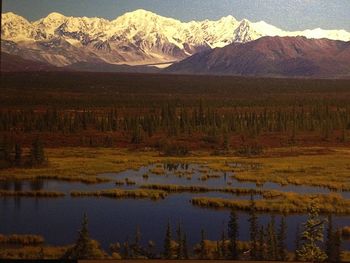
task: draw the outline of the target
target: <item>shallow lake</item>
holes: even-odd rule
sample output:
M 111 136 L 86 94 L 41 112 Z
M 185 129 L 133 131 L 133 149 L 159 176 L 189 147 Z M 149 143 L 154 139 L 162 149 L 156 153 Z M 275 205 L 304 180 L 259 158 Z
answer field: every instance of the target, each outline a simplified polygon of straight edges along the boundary
M 62 198 L 52 199 L 19 198 L 9 197 L 0 199 L 0 233 L 8 234 L 15 233 L 27 233 L 43 235 L 49 244 L 60 245 L 74 242 L 80 225 L 83 213 L 88 213 L 90 233 L 93 238 L 99 240 L 106 250 L 111 242 L 124 242 L 128 236 L 131 241 L 138 225 L 142 233 L 142 238 L 145 244 L 149 240 L 155 241 L 158 249 L 162 249 L 166 225 L 169 219 L 172 223 L 174 236 L 176 223 L 181 222 L 187 235 L 189 246 L 199 242 L 201 228 L 205 229 L 208 239 L 220 239 L 223 226 L 227 224 L 229 217 L 229 210 L 214 210 L 195 207 L 189 202 L 192 197 L 203 196 L 246 199 L 250 196 L 239 196 L 223 193 L 212 192 L 208 193 L 191 193 L 171 194 L 163 200 L 156 201 L 135 199 L 118 199 L 88 197 L 84 198 L 72 198 L 68 195 Z M 144 184 L 165 184 L 202 185 L 210 187 L 228 187 L 227 182 L 232 182 L 231 187 L 256 188 L 255 183 L 237 181 L 231 178 L 232 173 L 206 172 L 220 175 L 219 177 L 206 180 L 199 180 L 203 173 L 198 165 L 179 166 L 166 169 L 165 175 L 158 175 L 150 172 L 156 165 L 148 167 L 143 167 L 138 170 L 130 170 L 116 174 L 111 173 L 102 175 L 111 178 L 112 182 L 90 185 L 81 183 L 43 180 L 45 181 L 0 182 L 0 189 L 17 190 L 36 190 L 61 191 L 68 193 L 73 190 L 91 191 L 95 190 L 116 188 L 115 181 L 127 178 L 136 182 L 136 186 L 120 186 L 120 188 L 134 188 Z M 301 193 L 330 193 L 328 189 L 319 187 L 290 185 L 284 186 L 272 183 L 267 183 L 259 188 L 266 189 L 274 189 L 282 191 L 293 191 Z M 306 221 L 306 215 L 291 215 L 287 217 L 288 231 L 288 245 L 291 250 L 294 244 L 296 226 Z M 249 237 L 248 214 L 239 212 L 240 239 L 247 241 Z M 350 225 L 350 216 L 336 216 L 333 221 L 336 226 Z M 265 214 L 259 214 L 259 223 L 266 225 L 270 219 L 271 215 Z M 180 171 L 193 171 L 190 181 L 186 176 L 179 177 Z M 349 191 L 341 194 L 346 198 L 350 198 Z M 276 214 L 276 225 L 279 224 L 280 216 Z M 350 242 L 345 242 L 344 246 L 350 249 Z M 147 179 L 142 176 L 146 173 L 149 175 Z

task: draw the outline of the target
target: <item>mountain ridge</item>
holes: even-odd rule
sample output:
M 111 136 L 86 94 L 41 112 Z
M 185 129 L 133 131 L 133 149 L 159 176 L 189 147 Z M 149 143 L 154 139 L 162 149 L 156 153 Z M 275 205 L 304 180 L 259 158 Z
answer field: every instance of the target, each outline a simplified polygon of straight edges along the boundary
M 314 77 L 350 77 L 350 41 L 346 42 L 326 39 L 308 39 L 304 37 L 263 37 L 256 40 L 245 43 L 233 43 L 223 48 L 210 50 L 196 54 L 180 62 L 174 64 L 163 71 L 166 73 L 191 74 L 205 74 L 226 75 L 249 76 Z
M 343 30 L 324 30 L 320 29 L 290 32 L 278 28 L 263 21 L 253 23 L 246 19 L 239 21 L 232 16 L 227 16 L 215 21 L 211 20 L 182 22 L 173 18 L 166 18 L 149 11 L 140 9 L 135 11 L 126 13 L 113 20 L 109 20 L 102 18 L 68 17 L 56 12 L 51 13 L 47 16 L 34 22 L 30 22 L 24 18 L 13 13 L 2 14 L 2 51 L 12 54 L 21 56 L 26 59 L 42 61 L 60 67 L 82 62 L 138 65 L 162 63 L 182 60 L 199 52 L 219 47 L 224 47 L 233 43 L 244 43 L 253 41 L 267 35 L 277 35 L 281 36 L 292 35 L 304 35 L 308 37 L 350 40 L 350 33 Z

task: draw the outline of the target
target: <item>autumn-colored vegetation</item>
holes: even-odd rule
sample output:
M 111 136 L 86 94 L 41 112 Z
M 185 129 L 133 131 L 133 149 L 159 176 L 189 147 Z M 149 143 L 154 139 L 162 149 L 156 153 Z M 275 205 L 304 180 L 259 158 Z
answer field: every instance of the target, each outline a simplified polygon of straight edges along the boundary
M 350 226 L 347 226 L 343 228 L 342 231 L 342 235 L 344 239 L 350 239 Z
M 52 73 L 36 75 L 13 73 L 8 73 L 1 76 L 2 85 L 0 103 L 0 133 L 7 138 L 0 138 L 6 144 L 17 144 L 27 148 L 38 135 L 46 146 L 123 147 L 135 148 L 152 147 L 169 156 L 187 156 L 191 150 L 206 149 L 218 154 L 224 154 L 231 149 L 238 155 L 247 156 L 261 155 L 268 147 L 319 146 L 349 145 L 349 92 L 345 87 L 349 86 L 349 80 L 292 80 L 202 76 L 170 76 L 119 74 Z
M 134 186 L 136 182 L 130 179 L 116 180 L 100 174 L 113 173 L 149 166 L 142 178 L 146 179 L 154 175 L 169 176 L 168 164 L 198 164 L 198 169 L 189 169 L 176 170 L 173 175 L 192 180 L 195 173 L 200 173 L 199 179 L 203 181 L 221 177 L 225 173 L 229 174 L 227 184 L 231 185 L 234 180 L 254 183 L 259 186 L 272 182 L 282 185 L 304 185 L 322 187 L 337 191 L 350 191 L 350 150 L 350 99 L 349 80 L 268 79 L 204 76 L 180 76 L 117 74 L 49 73 L 41 74 L 7 73 L 1 75 L 0 100 L 0 181 L 33 180 L 61 180 L 71 182 L 75 181 L 90 184 L 112 182 L 119 186 L 124 185 Z M 154 200 L 164 199 L 170 193 L 193 192 L 221 192 L 236 195 L 260 195 L 261 199 L 255 201 L 254 212 L 305 213 L 314 200 L 318 201 L 321 213 L 350 214 L 350 202 L 336 193 L 312 195 L 278 191 L 230 187 L 214 188 L 199 186 L 145 184 L 133 190 L 113 189 L 85 192 L 77 190 L 70 193 L 71 197 L 144 198 Z M 100 247 L 99 243 L 85 235 L 80 235 L 75 245 L 64 247 L 54 247 L 44 246 L 42 237 L 26 236 L 0 236 L 0 245 L 10 246 L 0 250 L 0 258 L 71 258 L 80 257 L 81 247 L 89 247 L 89 255 L 96 258 L 114 259 L 147 258 L 188 259 L 186 237 L 178 225 L 176 237 L 167 236 L 165 247 L 169 250 L 161 255 L 155 255 L 153 242 L 149 243 L 147 248 L 143 248 L 138 241 L 112 244 L 110 257 Z M 269 225 L 261 231 L 262 241 L 252 234 L 250 242 L 243 242 L 223 236 L 221 240 L 209 241 L 202 230 L 201 241 L 195 246 L 192 259 L 254 259 L 283 260 L 285 250 L 279 250 L 279 256 L 258 257 L 250 252 L 251 246 L 256 246 L 265 254 L 264 249 L 272 247 L 274 226 Z M 191 204 L 206 208 L 219 208 L 241 210 L 252 213 L 251 222 L 255 223 L 251 200 L 236 200 L 233 195 L 231 199 L 199 197 L 192 198 Z M 62 197 L 65 193 L 40 191 L 18 191 L 0 190 L 0 197 Z M 349 237 L 350 229 L 346 227 L 331 234 L 334 239 L 339 232 L 344 239 Z M 233 243 L 239 256 L 235 258 Z M 347 253 L 343 253 L 343 259 L 349 257 Z
M 90 196 L 95 197 L 100 197 L 119 198 L 147 198 L 155 200 L 165 198 L 167 194 L 163 191 L 153 190 L 142 189 L 128 190 L 114 189 L 110 189 L 112 190 L 90 191 L 92 192 L 82 191 L 72 191 L 71 194 L 72 197 L 86 197 Z
M 253 189 L 245 188 L 214 188 L 203 186 L 199 186 L 191 185 L 189 186 L 177 185 L 145 184 L 146 185 L 141 185 L 140 188 L 147 189 L 160 190 L 168 192 L 180 193 L 183 192 L 219 192 L 230 193 L 238 195 L 264 194 L 266 194 L 266 195 L 272 191 L 266 190 Z
M 345 214 L 350 214 L 350 200 L 342 198 L 340 195 L 335 194 L 321 195 L 323 194 L 312 195 L 308 194 L 286 193 L 277 192 L 276 194 L 268 195 L 263 199 L 256 201 L 256 207 L 257 211 L 262 212 L 294 213 L 305 213 L 310 205 L 316 199 L 320 205 L 320 210 L 322 213 Z M 240 200 L 219 198 L 199 197 L 194 197 L 191 201 L 193 205 L 210 208 L 221 209 L 219 208 L 234 209 L 248 211 L 250 203 L 248 200 Z
M 61 192 L 53 191 L 14 191 L 4 190 L 0 190 L 0 197 L 25 197 L 44 198 L 54 198 L 61 197 L 65 196 L 65 194 Z
M 28 246 L 29 245 L 36 245 L 43 244 L 45 241 L 43 237 L 38 235 L 19 235 L 15 234 L 9 235 L 4 235 L 0 234 L 0 244 L 5 245 L 24 245 Z

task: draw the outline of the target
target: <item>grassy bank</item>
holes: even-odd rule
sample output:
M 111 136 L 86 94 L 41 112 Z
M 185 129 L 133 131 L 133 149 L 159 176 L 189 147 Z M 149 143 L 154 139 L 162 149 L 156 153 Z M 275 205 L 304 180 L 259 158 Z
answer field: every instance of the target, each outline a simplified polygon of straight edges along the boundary
M 0 190 L 0 197 L 25 197 L 44 198 L 54 198 L 61 197 L 65 196 L 65 194 L 61 192 L 53 191 L 16 191 Z
M 33 260 L 38 260 L 39 256 L 45 259 L 57 259 L 55 260 L 62 258 L 62 257 L 67 250 L 68 247 L 64 247 L 44 246 L 25 246 L 23 247 L 9 247 L 5 249 L 1 249 L 0 252 L 0 258 L 3 259 L 16 260 L 20 259 Z
M 112 190 L 90 191 L 91 192 L 83 191 L 72 191 L 71 194 L 72 197 L 98 197 L 121 198 L 139 198 L 144 199 L 146 198 L 154 200 L 162 199 L 166 197 L 167 193 L 163 191 L 154 190 L 140 189 L 130 190 L 112 189 Z
M 5 245 L 37 245 L 42 244 L 46 241 L 45 240 L 42 236 L 36 235 L 19 235 L 15 234 L 9 235 L 4 235 L 0 234 L 0 244 Z
M 320 211 L 323 213 L 346 214 L 350 214 L 350 200 L 344 199 L 340 196 L 336 194 L 322 195 L 302 195 L 294 193 L 280 193 L 273 196 L 269 196 L 269 199 L 258 200 L 255 202 L 257 211 L 262 212 L 294 213 L 306 213 L 309 206 L 315 198 L 319 205 Z M 245 211 L 249 211 L 251 202 L 248 200 L 239 200 L 218 198 L 202 197 L 196 197 L 191 200 L 192 205 L 208 208 L 218 208 L 235 209 Z
M 152 151 L 131 151 L 124 149 L 100 148 L 65 148 L 47 149 L 47 155 L 49 159 L 48 167 L 30 168 L 12 168 L 0 171 L 0 180 L 22 180 L 47 179 L 71 181 L 78 181 L 86 183 L 99 183 L 111 180 L 102 174 L 106 173 L 116 173 L 130 169 L 135 169 L 152 164 L 159 164 L 154 168 L 149 173 L 163 174 L 167 172 L 161 164 L 170 163 L 181 163 L 206 165 L 205 169 L 217 172 L 235 172 L 232 176 L 238 180 L 254 182 L 261 185 L 267 182 L 273 182 L 283 185 L 289 184 L 318 186 L 340 191 L 350 191 L 350 150 L 345 148 L 334 148 L 330 149 L 320 148 L 298 148 L 277 148 L 266 151 L 263 156 L 251 158 L 234 156 L 213 156 L 208 152 L 193 152 L 191 156 L 183 157 L 172 157 L 160 156 L 158 152 Z
M 347 240 L 350 240 L 350 226 L 347 226 L 343 228 L 342 231 L 342 237 Z
M 266 158 L 254 158 L 254 162 L 260 163 L 260 167 L 255 169 L 249 168 L 236 168 L 236 172 L 234 176 L 237 180 L 255 182 L 258 184 L 263 184 L 266 182 L 274 182 L 283 185 L 293 184 L 294 185 L 306 185 L 324 187 L 332 190 L 345 191 L 350 191 L 350 177 L 349 173 L 350 169 L 350 150 L 346 149 L 328 149 L 323 153 L 307 153 L 308 148 L 304 154 L 300 153 L 296 156 L 288 156 L 282 157 L 278 156 L 274 156 Z M 281 151 L 280 155 L 287 153 Z M 275 155 L 274 151 L 270 152 Z
M 196 186 L 192 185 L 186 186 L 182 185 L 162 184 L 145 184 L 140 186 L 140 188 L 145 189 L 160 190 L 165 191 L 171 193 L 191 192 L 194 193 L 213 192 L 217 192 L 230 193 L 240 195 L 261 194 L 265 191 L 257 189 L 245 188 L 214 188 L 203 186 Z

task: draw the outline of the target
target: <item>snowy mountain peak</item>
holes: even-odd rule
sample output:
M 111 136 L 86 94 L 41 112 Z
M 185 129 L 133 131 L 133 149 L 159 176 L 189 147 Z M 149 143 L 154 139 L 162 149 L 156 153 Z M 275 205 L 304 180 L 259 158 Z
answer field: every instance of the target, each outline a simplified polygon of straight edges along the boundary
M 149 64 L 181 60 L 198 52 L 212 48 L 222 48 L 234 42 L 244 43 L 266 36 L 304 36 L 308 38 L 327 38 L 337 40 L 350 41 L 350 33 L 344 30 L 325 30 L 319 29 L 292 32 L 284 31 L 263 21 L 257 22 L 252 22 L 246 19 L 239 21 L 234 17 L 230 15 L 215 21 L 208 20 L 200 21 L 182 22 L 178 20 L 161 16 L 149 11 L 140 9 L 126 13 L 111 21 L 101 18 L 73 17 L 67 17 L 60 13 L 54 12 L 39 20 L 31 23 L 24 18 L 13 13 L 2 14 L 2 28 L 1 35 L 3 41 L 12 42 L 3 46 L 6 52 L 22 52 L 26 58 L 40 60 L 60 66 L 82 61 L 102 61 L 110 63 Z
M 2 14 L 1 29 L 1 35 L 2 39 L 10 39 L 17 42 L 21 41 L 25 41 L 31 39 L 33 33 L 33 29 L 34 29 L 31 23 L 27 20 L 21 16 L 18 15 L 11 12 L 7 12 L 9 13 Z
M 6 12 L 8 13 L 3 13 L 2 16 L 2 20 L 15 19 L 20 19 L 27 20 L 21 16 L 18 15 L 12 12 Z
M 235 17 L 234 17 L 231 15 L 223 17 L 216 22 L 220 23 L 233 24 L 239 23 L 238 22 Z M 210 22 L 212 21 L 208 20 L 206 21 Z
M 245 27 L 249 26 L 251 22 L 247 19 L 242 19 L 240 23 L 240 26 L 245 26 Z
M 61 14 L 56 12 L 52 12 L 47 16 L 46 17 L 39 20 L 33 23 L 36 24 L 50 24 L 54 26 L 54 25 L 58 25 L 63 22 L 68 18 Z
M 49 20 L 61 20 L 66 18 L 67 17 L 62 14 L 57 12 L 53 12 L 51 13 L 44 19 Z
M 146 16 L 147 17 L 160 16 L 150 11 L 142 9 L 138 9 L 130 12 L 125 13 L 123 16 L 129 16 L 138 17 L 142 17 Z
M 112 25 L 113 24 L 117 26 L 119 25 L 128 26 L 128 25 L 132 26 L 136 25 L 141 26 L 148 26 L 152 25 L 154 26 L 162 24 L 177 23 L 175 24 L 182 23 L 179 21 L 174 19 L 161 16 L 149 11 L 141 9 L 139 9 L 134 11 L 126 13 L 112 21 Z
M 26 19 L 23 17 L 16 14 L 12 12 L 9 12 L 2 14 L 2 25 L 4 25 L 10 23 L 13 25 L 17 24 L 17 23 L 30 25 L 30 22 Z

